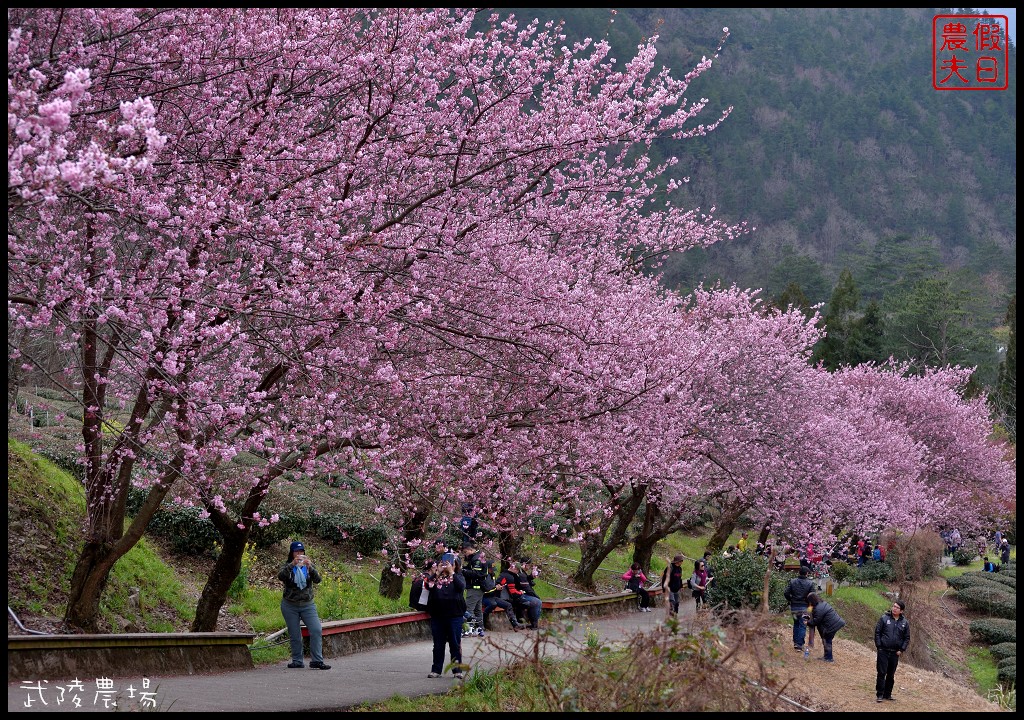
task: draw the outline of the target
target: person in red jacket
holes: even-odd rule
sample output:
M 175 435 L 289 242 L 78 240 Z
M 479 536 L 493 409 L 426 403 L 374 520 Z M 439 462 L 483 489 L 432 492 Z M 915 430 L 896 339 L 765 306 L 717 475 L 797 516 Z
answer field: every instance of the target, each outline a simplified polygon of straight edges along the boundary
M 626 582 L 626 589 L 638 594 L 640 606 L 639 608 L 641 612 L 651 612 L 650 604 L 650 595 L 644 587 L 648 580 L 641 568 L 639 563 L 634 562 L 628 571 L 622 575 L 622 579 Z

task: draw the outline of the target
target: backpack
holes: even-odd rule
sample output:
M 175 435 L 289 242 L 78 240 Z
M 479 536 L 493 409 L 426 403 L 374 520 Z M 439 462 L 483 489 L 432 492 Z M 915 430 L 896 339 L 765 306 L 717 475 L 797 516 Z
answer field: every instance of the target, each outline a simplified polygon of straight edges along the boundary
M 881 561 L 881 551 L 879 547 L 875 547 L 873 551 L 872 556 L 875 561 Z
M 409 607 L 415 610 L 423 611 L 427 611 L 427 605 L 420 603 L 421 594 L 423 589 L 423 579 L 421 575 L 413 580 L 411 586 L 409 600 Z
M 638 575 L 633 575 L 627 582 L 626 587 L 628 590 L 635 591 L 639 589 L 641 585 L 641 581 Z
M 686 579 L 686 585 L 687 589 L 693 589 L 692 576 Z

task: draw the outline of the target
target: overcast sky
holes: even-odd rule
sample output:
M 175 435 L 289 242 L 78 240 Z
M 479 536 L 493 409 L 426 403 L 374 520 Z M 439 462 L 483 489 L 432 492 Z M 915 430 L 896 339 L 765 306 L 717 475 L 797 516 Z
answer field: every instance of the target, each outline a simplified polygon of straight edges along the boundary
M 1016 8 L 982 8 L 992 15 L 1006 15 L 1009 22 L 1008 36 L 1016 43 Z

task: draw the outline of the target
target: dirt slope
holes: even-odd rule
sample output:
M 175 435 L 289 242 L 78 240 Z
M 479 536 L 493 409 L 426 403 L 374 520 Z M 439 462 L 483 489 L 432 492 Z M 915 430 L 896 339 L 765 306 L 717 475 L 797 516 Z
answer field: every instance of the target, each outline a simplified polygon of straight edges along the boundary
M 893 695 L 895 702 L 875 703 L 875 651 L 857 642 L 843 639 L 840 632 L 833 645 L 834 663 L 822 662 L 820 645 L 813 650 L 810 659 L 805 661 L 802 655 L 791 648 L 783 659 L 784 665 L 776 670 L 779 681 L 789 682 L 784 695 L 805 698 L 813 709 L 823 711 L 919 712 L 1000 711 L 999 706 L 981 697 L 973 690 L 939 673 L 919 669 L 902 661 L 897 671 Z

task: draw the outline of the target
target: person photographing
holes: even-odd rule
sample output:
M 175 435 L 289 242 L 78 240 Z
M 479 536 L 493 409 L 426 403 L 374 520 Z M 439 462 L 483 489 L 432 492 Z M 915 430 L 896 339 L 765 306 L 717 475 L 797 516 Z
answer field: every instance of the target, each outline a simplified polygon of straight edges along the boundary
M 292 659 L 287 668 L 304 668 L 303 651 L 303 640 L 299 621 L 305 624 L 309 632 L 311 661 L 310 669 L 328 670 L 331 666 L 324 663 L 322 653 L 322 627 L 313 598 L 313 585 L 320 583 L 322 579 L 311 560 L 305 553 L 305 547 L 302 542 L 297 541 L 291 543 L 287 561 L 279 571 L 278 578 L 284 585 L 281 610 L 288 632 Z

